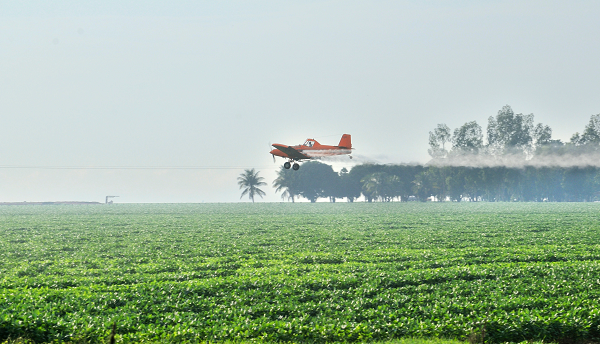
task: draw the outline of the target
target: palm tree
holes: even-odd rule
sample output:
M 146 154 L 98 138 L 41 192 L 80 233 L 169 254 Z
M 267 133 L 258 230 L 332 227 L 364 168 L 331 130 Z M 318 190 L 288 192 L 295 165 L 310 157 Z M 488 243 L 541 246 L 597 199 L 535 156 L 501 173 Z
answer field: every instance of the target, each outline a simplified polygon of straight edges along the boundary
M 263 183 L 264 178 L 257 175 L 260 173 L 253 168 L 251 170 L 247 169 L 237 178 L 240 189 L 243 189 L 240 199 L 247 194 L 254 204 L 254 196 L 257 195 L 262 198 L 266 193 L 260 189 L 259 186 L 267 185 L 264 181 Z
M 273 182 L 273 187 L 275 187 L 277 192 L 282 192 L 281 199 L 285 200 L 286 198 L 294 203 L 294 199 L 298 194 L 298 183 L 297 178 L 301 171 L 291 171 L 282 167 L 278 172 L 278 176 Z

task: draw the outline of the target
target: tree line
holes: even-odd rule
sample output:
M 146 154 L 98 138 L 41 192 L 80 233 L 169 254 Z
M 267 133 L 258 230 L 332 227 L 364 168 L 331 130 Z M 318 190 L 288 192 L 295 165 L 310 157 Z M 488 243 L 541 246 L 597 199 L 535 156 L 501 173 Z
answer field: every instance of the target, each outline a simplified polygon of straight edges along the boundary
M 560 154 L 567 152 L 579 154 L 583 152 L 597 152 L 600 148 L 600 114 L 593 115 L 581 134 L 577 132 L 571 137 L 569 142 L 563 142 L 559 139 L 552 139 L 552 129 L 547 125 L 534 123 L 534 115 L 515 114 L 510 106 L 506 105 L 494 116 L 488 118 L 485 141 L 482 127 L 475 121 L 468 122 L 453 131 L 445 124 L 438 124 L 434 130 L 429 132 L 429 147 L 428 152 L 434 161 L 456 158 L 466 154 L 493 157 L 499 157 L 509 154 L 514 157 L 519 157 L 525 160 L 530 160 L 537 155 Z
M 423 165 L 391 165 L 363 164 L 354 166 L 351 170 L 343 169 L 337 174 L 329 165 L 314 161 L 305 162 L 299 171 L 292 171 L 281 168 L 273 184 L 277 192 L 281 192 L 282 199 L 293 201 L 302 197 L 314 202 L 321 197 L 334 202 L 340 198 L 352 202 L 362 196 L 367 202 L 377 201 L 388 202 L 393 201 L 428 200 L 445 201 L 589 201 L 600 200 L 600 162 L 596 160 L 600 155 L 600 114 L 592 116 L 582 132 L 573 134 L 569 142 L 552 139 L 552 128 L 541 123 L 535 124 L 533 115 L 516 114 L 508 104 L 500 110 L 496 116 L 489 116 L 485 139 L 482 127 L 475 121 L 468 122 L 453 131 L 446 124 L 439 124 L 429 135 L 431 161 Z
M 600 169 L 595 167 L 549 168 L 465 167 L 459 166 L 392 165 L 366 164 L 356 165 L 349 171 L 345 169 L 337 173 L 328 165 L 313 160 L 304 164 L 299 173 L 281 168 L 273 185 L 281 195 L 282 199 L 292 201 L 302 197 L 314 202 L 323 197 L 333 202 L 342 198 L 352 202 L 362 196 L 367 202 L 416 201 L 512 201 L 589 201 L 600 200 Z

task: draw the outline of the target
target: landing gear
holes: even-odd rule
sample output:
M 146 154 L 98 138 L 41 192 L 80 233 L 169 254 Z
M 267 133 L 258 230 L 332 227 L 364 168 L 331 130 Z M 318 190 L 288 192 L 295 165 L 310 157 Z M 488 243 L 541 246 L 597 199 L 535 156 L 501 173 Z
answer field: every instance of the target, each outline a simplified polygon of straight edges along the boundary
M 293 170 L 297 170 L 301 167 L 300 166 L 298 163 L 294 162 L 292 166 L 292 164 L 291 161 L 288 161 L 284 163 L 283 167 L 286 169 L 290 169 L 290 166 Z

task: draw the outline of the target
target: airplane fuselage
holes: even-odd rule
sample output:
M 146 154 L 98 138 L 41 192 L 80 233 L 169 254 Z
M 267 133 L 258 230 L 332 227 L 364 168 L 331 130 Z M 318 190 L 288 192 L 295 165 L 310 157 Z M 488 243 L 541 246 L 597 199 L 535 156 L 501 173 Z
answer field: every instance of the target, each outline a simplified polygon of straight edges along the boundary
M 349 134 L 343 134 L 339 144 L 336 146 L 326 145 L 322 145 L 314 139 L 307 139 L 304 144 L 292 146 L 280 144 L 273 144 L 274 149 L 270 151 L 270 154 L 291 160 L 292 161 L 325 157 L 330 156 L 351 154 L 352 150 L 351 137 Z
M 302 145 L 290 146 L 279 144 L 273 144 L 272 146 L 276 148 L 269 152 L 273 155 L 285 158 L 296 160 L 325 157 L 329 156 L 351 154 L 352 150 L 336 146 L 320 145 L 317 147 L 309 147 Z M 281 148 L 286 149 L 291 148 L 301 154 L 306 156 L 306 158 L 302 158 L 294 157 L 290 156 L 280 149 Z

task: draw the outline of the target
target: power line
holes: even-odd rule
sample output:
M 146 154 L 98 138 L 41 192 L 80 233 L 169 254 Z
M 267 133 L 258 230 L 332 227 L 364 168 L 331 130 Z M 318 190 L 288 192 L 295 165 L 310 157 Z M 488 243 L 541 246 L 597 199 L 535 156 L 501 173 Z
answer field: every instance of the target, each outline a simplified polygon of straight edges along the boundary
M 245 166 L 40 166 L 30 165 L 26 166 L 6 165 L 0 165 L 0 169 L 30 169 L 53 170 L 237 170 L 251 168 L 271 169 L 275 169 L 278 167 L 270 166 L 255 166 L 251 167 Z

